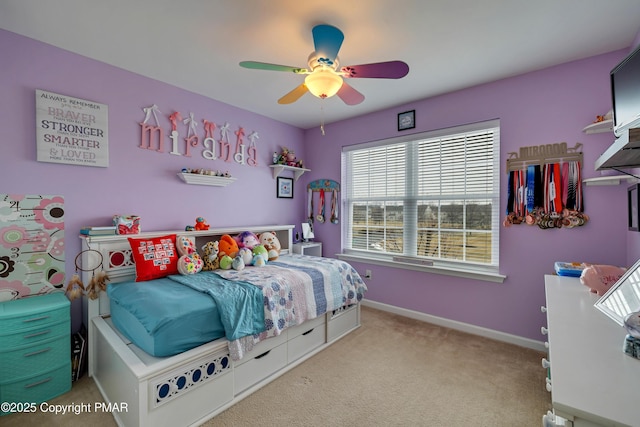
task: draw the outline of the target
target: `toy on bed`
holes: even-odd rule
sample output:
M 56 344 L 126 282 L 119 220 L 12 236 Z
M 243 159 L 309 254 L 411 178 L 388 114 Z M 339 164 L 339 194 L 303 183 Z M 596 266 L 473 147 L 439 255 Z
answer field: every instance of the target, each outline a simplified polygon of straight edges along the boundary
M 196 231 L 209 230 L 209 225 L 203 217 L 197 217 L 195 227 L 194 227 Z
M 625 268 L 608 265 L 590 265 L 583 270 L 580 277 L 581 283 L 589 288 L 592 293 L 595 293 L 600 296 L 604 295 L 614 283 L 623 276 L 626 270 Z
M 220 266 L 218 254 L 219 254 L 219 241 L 210 241 L 202 246 L 203 256 L 203 271 L 212 271 L 218 269 Z
M 264 232 L 259 235 L 260 244 L 264 246 L 268 253 L 268 261 L 276 260 L 279 256 L 281 249 L 281 245 L 279 240 L 274 232 Z
M 266 265 L 268 258 L 268 252 L 265 247 L 261 243 L 253 248 L 252 252 L 253 256 L 252 262 L 251 264 L 258 267 Z
M 227 234 L 221 236 L 219 243 L 219 251 L 218 256 L 221 261 L 222 257 L 226 255 L 227 256 L 233 258 L 238 254 L 239 248 L 237 243 L 235 239 L 229 235 Z
M 243 248 L 247 248 L 251 250 L 261 242 L 256 235 L 252 232 L 248 231 L 244 231 L 236 236 L 235 239 L 237 243 L 239 249 Z

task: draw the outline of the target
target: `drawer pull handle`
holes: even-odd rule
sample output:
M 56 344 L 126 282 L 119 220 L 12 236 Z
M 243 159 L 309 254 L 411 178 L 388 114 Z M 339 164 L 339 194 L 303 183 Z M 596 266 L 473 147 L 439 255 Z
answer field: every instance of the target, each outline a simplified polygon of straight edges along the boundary
M 271 350 L 269 350 L 255 357 L 255 359 L 259 359 L 264 357 L 268 355 L 269 354 Z
M 47 352 L 51 350 L 51 347 L 46 347 L 48 348 L 41 349 L 30 353 L 24 354 L 24 357 L 28 357 L 33 356 Z
M 313 332 L 315 328 L 313 328 L 308 331 L 301 334 L 304 336 L 305 336 Z
M 27 339 L 43 335 L 47 334 L 51 332 L 50 330 L 45 330 L 43 331 L 42 331 L 34 333 L 27 335 L 24 336 L 25 339 Z
M 45 316 L 36 317 L 36 318 L 27 319 L 23 320 L 23 323 L 27 323 L 37 321 L 48 319 L 50 317 L 49 315 L 45 315 Z
M 52 376 L 37 382 L 25 385 L 24 388 L 31 388 L 48 382 L 52 380 Z

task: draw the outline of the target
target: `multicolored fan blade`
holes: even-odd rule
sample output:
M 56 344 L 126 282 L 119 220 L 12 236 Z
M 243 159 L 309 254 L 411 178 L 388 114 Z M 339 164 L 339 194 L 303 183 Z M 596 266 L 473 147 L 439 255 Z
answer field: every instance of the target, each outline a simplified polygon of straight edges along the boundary
M 407 75 L 409 71 L 409 67 L 404 61 L 387 61 L 389 62 L 372 63 L 368 64 L 352 65 L 341 67 L 340 71 L 347 74 L 343 77 L 356 78 L 378 78 L 399 79 Z
M 320 64 L 331 66 L 337 57 L 344 38 L 343 32 L 334 26 L 326 25 L 319 25 L 312 28 L 312 33 L 314 41 L 315 52 Z
M 245 68 L 254 69 L 264 70 L 277 71 L 292 72 L 298 74 L 305 74 L 309 72 L 306 68 L 302 68 L 282 65 L 251 61 L 244 61 L 239 63 L 239 65 Z
M 349 85 L 344 80 L 341 87 L 337 93 L 337 95 L 345 104 L 350 105 L 356 105 L 364 101 L 365 98 L 364 95 Z
M 280 104 L 290 104 L 296 101 L 303 95 L 308 92 L 307 86 L 303 83 L 279 99 L 278 102 Z

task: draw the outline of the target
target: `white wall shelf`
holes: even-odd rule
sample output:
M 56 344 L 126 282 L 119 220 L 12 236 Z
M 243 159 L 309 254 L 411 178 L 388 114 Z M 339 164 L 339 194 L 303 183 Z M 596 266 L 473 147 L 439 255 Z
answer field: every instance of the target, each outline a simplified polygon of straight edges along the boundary
M 584 179 L 583 183 L 588 186 L 597 186 L 618 185 L 625 180 L 629 184 L 637 183 L 638 179 L 632 176 L 628 175 L 610 175 L 608 176 L 604 176 Z
M 600 122 L 596 122 L 589 125 L 583 128 L 583 132 L 587 134 L 603 133 L 608 132 L 613 132 L 613 119 L 609 119 Z
M 295 181 L 297 181 L 299 177 L 303 175 L 305 172 L 310 171 L 309 169 L 294 167 L 285 165 L 277 164 L 273 164 L 269 166 L 273 169 L 273 179 L 277 178 L 284 170 L 293 171 Z
M 186 173 L 181 172 L 177 173 L 178 177 L 188 184 L 201 185 L 215 186 L 224 187 L 230 184 L 236 180 L 236 178 L 230 177 L 225 177 L 205 175 L 190 173 Z

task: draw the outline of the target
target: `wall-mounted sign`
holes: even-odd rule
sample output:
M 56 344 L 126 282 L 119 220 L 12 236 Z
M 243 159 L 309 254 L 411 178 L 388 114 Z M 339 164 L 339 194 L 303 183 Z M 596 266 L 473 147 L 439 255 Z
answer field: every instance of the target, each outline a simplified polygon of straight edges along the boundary
M 36 90 L 36 125 L 37 161 L 100 167 L 108 167 L 109 163 L 108 136 L 108 106 L 94 102 L 40 90 Z
M 192 157 L 192 147 L 200 147 L 200 143 L 204 148 L 201 152 L 202 157 L 208 160 L 216 160 L 220 159 L 225 162 L 234 161 L 240 165 L 258 166 L 258 154 L 256 141 L 259 137 L 258 133 L 254 131 L 247 135 L 242 127 L 233 132 L 236 137 L 235 143 L 229 138 L 230 125 L 227 121 L 219 127 L 212 121 L 203 118 L 204 134 L 201 139 L 197 132 L 198 121 L 195 117 L 194 113 L 190 113 L 185 119 L 180 112 L 174 112 L 167 117 L 171 127 L 171 133 L 165 136 L 165 132 L 158 119 L 158 115 L 162 115 L 157 104 L 142 108 L 145 115 L 144 120 L 139 123 L 141 127 L 141 136 L 139 148 L 156 151 L 161 153 L 165 152 L 165 138 L 169 139 L 171 143 L 169 154 L 188 157 Z M 220 138 L 216 141 L 214 133 L 217 129 Z M 180 139 L 180 130 L 184 136 L 186 126 L 186 136 Z M 244 143 L 245 136 L 249 141 L 248 145 Z

